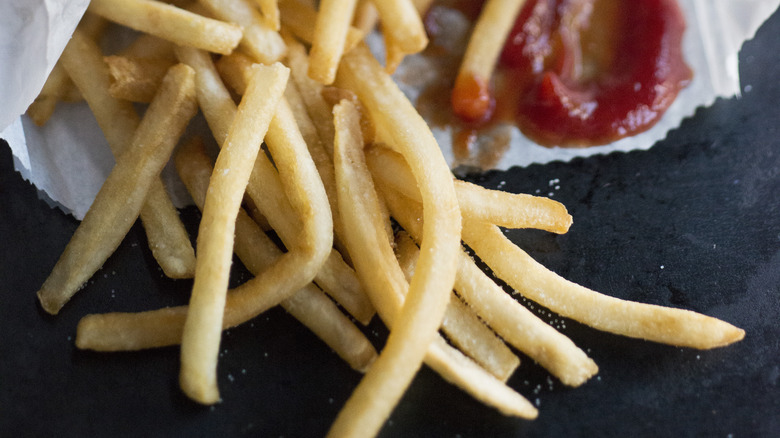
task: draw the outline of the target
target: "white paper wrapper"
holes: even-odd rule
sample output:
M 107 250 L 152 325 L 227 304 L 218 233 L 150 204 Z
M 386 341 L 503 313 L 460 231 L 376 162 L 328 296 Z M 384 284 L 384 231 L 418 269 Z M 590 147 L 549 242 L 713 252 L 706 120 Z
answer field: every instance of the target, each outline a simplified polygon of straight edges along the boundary
M 0 136 L 11 145 L 17 170 L 40 189 L 45 198 L 77 218 L 82 219 L 113 163 L 113 159 L 103 136 L 85 104 L 60 104 L 45 128 L 38 127 L 21 115 L 35 98 L 88 4 L 88 0 L 1 0 L 3 13 L 0 17 L 0 101 L 5 102 L 0 111 Z M 544 148 L 528 141 L 514 128 L 510 148 L 496 166 L 501 169 L 595 154 L 648 148 L 695 111 L 696 107 L 711 104 L 717 96 L 729 97 L 740 93 L 737 58 L 739 48 L 780 4 L 780 0 L 680 0 L 688 23 L 684 44 L 686 60 L 695 72 L 694 80 L 681 94 L 657 125 L 645 133 L 604 146 L 582 149 Z M 453 163 L 448 131 L 436 129 L 436 133 L 446 158 Z M 412 96 L 419 84 L 407 80 L 403 87 Z M 411 65 L 421 60 L 413 58 L 406 62 Z M 403 77 L 403 70 L 396 77 Z

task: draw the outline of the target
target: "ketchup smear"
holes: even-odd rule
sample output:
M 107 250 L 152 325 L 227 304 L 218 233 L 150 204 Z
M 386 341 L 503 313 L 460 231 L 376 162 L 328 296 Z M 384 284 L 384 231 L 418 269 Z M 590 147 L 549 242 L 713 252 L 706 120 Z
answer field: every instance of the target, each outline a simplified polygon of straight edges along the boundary
M 647 130 L 657 122 L 692 76 L 691 70 L 684 62 L 681 51 L 682 36 L 685 29 L 684 17 L 675 0 L 528 0 L 524 6 L 502 52 L 499 68 L 501 79 L 497 90 L 489 94 L 497 103 L 485 105 L 487 85 L 478 78 L 459 80 L 453 93 L 453 109 L 468 125 L 485 124 L 495 117 L 494 109 L 508 106 L 501 100 L 512 99 L 516 102 L 512 116 L 523 133 L 537 143 L 548 146 L 582 147 L 603 144 Z M 475 109 L 483 108 L 484 112 L 476 114 Z M 480 101 L 469 101 L 468 95 Z

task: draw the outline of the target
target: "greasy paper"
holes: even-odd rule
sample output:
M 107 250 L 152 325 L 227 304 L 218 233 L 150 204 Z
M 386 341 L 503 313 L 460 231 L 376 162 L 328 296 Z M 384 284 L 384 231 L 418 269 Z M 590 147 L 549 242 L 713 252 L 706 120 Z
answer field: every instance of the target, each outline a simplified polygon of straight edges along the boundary
M 88 0 L 4 0 L 3 12 L 0 16 L 0 100 L 5 103 L 0 110 L 0 136 L 11 145 L 17 170 L 41 190 L 42 197 L 78 218 L 82 218 L 113 164 L 113 158 L 99 128 L 85 104 L 60 103 L 50 121 L 42 128 L 35 126 L 26 116 L 19 117 L 34 99 L 88 4 Z M 524 138 L 516 128 L 512 129 L 510 147 L 495 165 L 499 169 L 558 160 L 567 160 L 579 156 L 649 148 L 698 108 L 712 103 L 717 96 L 728 97 L 740 94 L 737 60 L 738 51 L 743 41 L 751 37 L 759 26 L 780 5 L 780 0 L 680 0 L 688 25 L 684 41 L 684 51 L 687 61 L 694 71 L 694 80 L 681 93 L 657 125 L 647 132 L 603 146 L 581 149 L 548 148 L 539 146 Z M 413 100 L 416 92 L 424 85 L 425 76 L 407 72 L 425 70 L 424 60 L 414 55 L 406 60 L 395 76 L 402 88 Z M 451 148 L 450 131 L 436 128 L 434 132 L 448 161 L 455 164 Z

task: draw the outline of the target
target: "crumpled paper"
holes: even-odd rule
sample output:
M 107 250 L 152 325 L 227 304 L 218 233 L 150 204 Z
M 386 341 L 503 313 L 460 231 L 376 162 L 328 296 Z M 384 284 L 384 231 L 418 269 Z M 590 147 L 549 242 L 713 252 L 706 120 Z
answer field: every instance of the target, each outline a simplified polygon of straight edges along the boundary
M 86 105 L 61 103 L 45 127 L 38 127 L 22 114 L 38 93 L 88 4 L 88 0 L 4 0 L 3 12 L 0 16 L 0 101 L 4 102 L 0 112 L 0 136 L 8 142 L 13 152 L 16 170 L 39 188 L 44 199 L 81 219 L 114 163 L 108 146 Z M 569 161 L 572 157 L 648 148 L 701 106 L 709 105 L 719 96 L 728 97 L 740 94 L 737 59 L 739 48 L 778 7 L 780 0 L 679 0 L 689 25 L 683 43 L 686 59 L 695 72 L 694 80 L 680 95 L 657 125 L 645 133 L 604 146 L 582 149 L 544 148 L 525 139 L 516 129 L 512 134 L 511 146 L 495 167 L 500 169 L 559 160 Z M 450 132 L 437 128 L 434 132 L 439 140 L 446 159 L 453 163 Z M 401 85 L 410 96 L 419 85 L 410 80 Z

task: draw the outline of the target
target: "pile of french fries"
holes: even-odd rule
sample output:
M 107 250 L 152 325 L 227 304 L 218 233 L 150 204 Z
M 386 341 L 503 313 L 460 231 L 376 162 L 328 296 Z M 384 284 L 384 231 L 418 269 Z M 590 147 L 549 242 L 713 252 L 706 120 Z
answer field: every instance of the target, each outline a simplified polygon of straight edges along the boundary
M 83 350 L 122 351 L 181 345 L 180 387 L 192 400 L 207 405 L 219 402 L 217 371 L 221 331 L 247 321 L 278 304 L 309 328 L 364 377 L 332 425 L 330 436 L 375 436 L 423 363 L 479 400 L 507 415 L 533 419 L 539 414 L 533 404 L 504 383 L 520 364 L 514 348 L 536 361 L 567 386 L 580 386 L 599 371 L 596 363 L 574 343 L 515 300 L 478 267 L 464 249 L 464 243 L 506 283 L 527 298 L 559 314 L 606 332 L 704 350 L 742 340 L 744 332 L 728 323 L 689 311 L 619 300 L 572 283 L 544 268 L 504 236 L 500 228 L 532 228 L 565 234 L 573 220 L 562 204 L 546 198 L 490 190 L 454 179 L 427 124 L 395 84 L 389 72 L 407 55 L 421 51 L 428 43 L 420 15 L 429 2 L 406 0 L 321 0 L 318 7 L 305 0 L 210 0 L 162 2 L 150 0 L 94 0 L 28 115 L 43 124 L 59 101 L 84 100 L 90 106 L 115 156 L 117 163 L 37 296 L 44 310 L 55 315 L 115 250 L 137 218 L 141 218 L 153 255 L 167 276 L 194 279 L 189 305 L 140 312 L 87 315 L 78 324 L 76 345 Z M 487 74 L 509 25 L 489 26 L 489 21 L 516 13 L 522 1 L 488 0 L 460 71 Z M 160 170 L 171 159 L 202 215 L 195 250 L 160 179 Z M 105 55 L 100 48 L 109 21 L 139 31 L 135 41 L 117 53 Z M 376 313 L 391 330 L 384 348 L 378 353 L 356 324 L 366 325 Z M 220 150 L 210 151 L 201 138 L 182 134 L 196 112 L 201 111 Z M 228 291 L 230 264 L 234 253 L 256 277 Z M 382 66 L 362 40 L 365 35 L 379 28 L 383 34 L 386 57 Z M 468 53 L 493 53 L 491 61 Z M 138 103 L 147 104 L 141 119 L 137 112 Z

